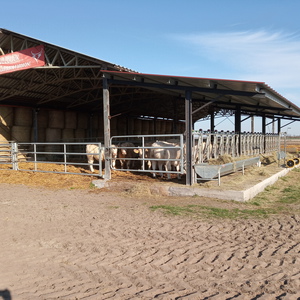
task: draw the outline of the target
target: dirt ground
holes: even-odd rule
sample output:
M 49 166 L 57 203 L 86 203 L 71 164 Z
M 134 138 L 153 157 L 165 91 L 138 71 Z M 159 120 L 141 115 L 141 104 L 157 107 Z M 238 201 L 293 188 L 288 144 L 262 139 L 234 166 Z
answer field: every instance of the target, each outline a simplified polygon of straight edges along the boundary
M 247 205 L 198 197 L 164 197 L 141 192 L 137 189 L 116 191 L 95 189 L 91 184 L 94 176 L 85 176 L 21 172 L 1 170 L 0 175 L 1 196 L 0 201 L 1 267 L 0 280 L 0 299 L 48 300 L 53 299 L 216 299 L 300 299 L 300 216 L 295 212 L 275 215 L 267 218 L 233 219 L 217 219 L 167 215 L 159 210 L 150 210 L 153 205 L 201 204 L 222 207 L 245 207 Z M 254 168 L 247 171 L 241 183 L 242 174 L 232 175 L 222 179 L 222 187 L 239 188 L 268 176 L 277 171 L 278 165 L 274 163 L 260 170 Z M 113 179 L 122 182 L 135 181 L 136 185 L 154 182 L 150 176 L 114 172 Z M 202 184 L 217 187 L 216 181 Z

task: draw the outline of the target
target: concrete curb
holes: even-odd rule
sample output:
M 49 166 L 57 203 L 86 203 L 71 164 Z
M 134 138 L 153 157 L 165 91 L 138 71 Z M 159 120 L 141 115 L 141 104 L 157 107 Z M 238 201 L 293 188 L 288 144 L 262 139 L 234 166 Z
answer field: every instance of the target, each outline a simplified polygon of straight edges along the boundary
M 154 184 L 149 187 L 150 193 L 155 195 L 183 197 L 194 196 L 198 196 L 211 198 L 215 198 L 223 200 L 230 200 L 243 202 L 247 201 L 251 199 L 261 192 L 268 186 L 273 184 L 281 177 L 285 176 L 292 168 L 287 168 L 275 174 L 250 188 L 241 191 L 231 190 L 215 190 L 212 188 L 202 188 L 186 186 L 182 187 L 178 186 L 171 186 L 158 184 Z M 91 182 L 97 187 L 100 188 L 110 188 L 118 191 L 118 183 L 104 180 L 95 180 Z M 128 183 L 128 187 L 136 185 Z
M 230 200 L 243 202 L 247 201 L 251 199 L 261 192 L 268 186 L 273 184 L 281 177 L 286 175 L 291 169 L 284 169 L 261 182 L 248 189 L 240 191 L 230 190 L 221 190 L 207 189 L 192 187 L 169 187 L 168 192 L 169 190 L 169 196 L 200 196 L 204 197 L 215 198 L 223 200 Z

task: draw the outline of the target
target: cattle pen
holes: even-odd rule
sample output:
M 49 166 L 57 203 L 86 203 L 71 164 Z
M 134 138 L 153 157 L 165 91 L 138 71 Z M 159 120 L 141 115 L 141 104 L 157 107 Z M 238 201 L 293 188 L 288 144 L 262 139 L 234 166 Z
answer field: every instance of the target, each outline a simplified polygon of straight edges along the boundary
M 89 170 L 90 165 L 86 156 L 93 153 L 87 153 L 86 146 L 90 144 L 97 146 L 98 152 L 92 154 L 102 157 L 106 150 L 102 142 L 73 142 L 45 143 L 31 143 L 3 142 L 0 145 L 0 169 L 10 169 L 16 171 L 22 171 L 56 173 L 71 174 L 89 176 L 95 176 L 100 178 L 104 178 L 104 171 L 105 164 L 108 164 L 110 169 L 118 171 L 144 173 L 152 174 L 158 172 L 163 176 L 168 174 L 185 175 L 185 167 L 186 155 L 185 138 L 183 134 L 175 134 L 163 135 L 137 135 L 113 136 L 110 140 L 109 155 L 102 159 L 94 160 L 95 173 Z M 208 165 L 209 160 L 216 160 L 222 156 L 227 155 L 238 161 L 246 157 L 250 160 L 260 155 L 275 152 L 279 153 L 286 137 L 285 135 L 268 134 L 268 135 L 246 133 L 240 134 L 236 134 L 233 132 L 211 132 L 193 131 L 192 157 L 194 174 L 196 183 L 199 168 L 199 164 Z M 160 160 L 163 164 L 167 161 L 165 157 L 151 157 L 147 154 L 149 150 L 159 148 L 152 145 L 158 141 L 165 141 L 172 142 L 181 154 L 177 157 L 168 157 L 169 162 L 178 164 L 179 168 L 161 169 L 151 167 L 151 162 Z M 130 142 L 131 146 L 126 147 L 134 151 L 135 155 L 128 157 L 122 157 L 123 160 L 132 162 L 131 167 L 121 167 L 120 162 L 121 158 L 117 155 L 114 164 L 110 149 L 117 146 L 118 150 L 124 142 Z M 43 165 L 60 166 L 60 168 L 55 167 L 45 170 Z M 209 180 L 209 178 L 201 178 L 204 180 Z M 171 146 L 165 146 L 166 149 Z
M 185 175 L 185 185 L 192 186 L 195 182 L 194 164 L 205 162 L 223 155 L 229 155 L 235 159 L 260 155 L 272 151 L 280 151 L 280 141 L 285 126 L 300 120 L 300 108 L 281 95 L 264 82 L 239 80 L 142 73 L 96 58 L 5 29 L 0 29 L 0 45 L 1 59 L 7 62 L 14 52 L 14 57 L 22 57 L 36 48 L 41 54 L 37 64 L 22 70 L 17 68 L 10 72 L 1 72 L 0 101 L 0 140 L 4 146 L 0 148 L 3 163 L 0 167 L 10 167 L 14 171 L 28 169 L 34 171 L 42 171 L 40 166 L 53 163 L 63 168 L 54 168 L 53 172 L 88 174 L 110 181 L 112 170 L 158 173 L 149 166 L 158 165 L 162 175 Z M 216 132 L 215 118 L 233 116 L 232 132 Z M 88 143 L 96 144 L 99 150 L 97 157 L 105 158 L 95 162 L 96 172 L 92 172 L 91 163 L 87 162 L 88 153 L 85 148 Z M 116 166 L 112 165 L 112 144 L 118 139 L 127 144 L 127 148 L 118 147 L 120 156 L 116 158 Z M 192 132 L 198 120 L 209 120 L 209 132 Z M 251 133 L 244 133 L 246 120 L 251 120 Z M 259 133 L 255 133 L 254 119 L 259 119 L 260 124 Z M 180 136 L 179 140 L 171 141 L 173 134 Z M 159 159 L 159 149 L 167 155 Z M 156 139 L 160 140 L 158 147 L 153 146 Z M 29 169 L 25 167 L 24 163 L 32 164 Z M 149 157 L 148 153 L 155 153 L 156 157 Z M 131 157 L 126 156 L 127 151 L 131 153 Z M 268 133 L 271 124 L 272 134 Z M 166 135 L 163 139 L 158 135 Z M 77 172 L 71 167 L 77 167 Z

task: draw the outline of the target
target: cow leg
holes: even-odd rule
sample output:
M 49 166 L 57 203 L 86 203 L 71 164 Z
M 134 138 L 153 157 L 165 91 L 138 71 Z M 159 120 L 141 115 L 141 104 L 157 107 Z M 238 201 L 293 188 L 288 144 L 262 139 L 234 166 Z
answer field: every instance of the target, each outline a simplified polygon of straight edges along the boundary
M 165 170 L 167 171 L 171 170 L 171 165 L 169 161 L 167 161 L 165 165 Z M 171 178 L 171 177 L 170 173 L 167 173 L 167 179 L 170 180 Z
M 164 162 L 159 161 L 158 164 L 158 166 L 159 170 L 162 171 Z M 163 179 L 163 173 L 161 172 L 160 174 L 160 175 Z
M 88 162 L 90 171 L 93 173 L 94 171 L 93 165 L 93 161 L 94 161 L 92 157 L 88 157 Z
M 120 159 L 120 166 L 122 170 L 124 167 L 124 160 Z
M 178 163 L 176 166 L 176 170 L 178 173 L 180 170 L 180 166 Z M 181 174 L 179 173 L 177 175 L 177 179 L 181 179 Z
M 116 164 L 116 159 L 112 159 L 112 168 L 115 168 Z
M 150 166 L 152 166 L 152 170 L 156 170 L 156 164 L 157 162 L 156 161 L 152 161 L 152 165 Z M 156 174 L 157 173 L 153 172 L 153 178 L 156 178 Z

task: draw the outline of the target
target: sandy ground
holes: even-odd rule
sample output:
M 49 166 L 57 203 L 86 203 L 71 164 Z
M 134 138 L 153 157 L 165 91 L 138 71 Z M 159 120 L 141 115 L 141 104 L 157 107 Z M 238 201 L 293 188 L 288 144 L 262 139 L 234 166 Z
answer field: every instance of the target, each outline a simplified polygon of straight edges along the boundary
M 204 203 L 212 200 L 198 198 L 168 198 L 159 196 L 126 194 L 126 192 L 118 192 L 89 189 L 57 189 L 9 183 L 1 183 L 0 214 L 0 234 L 1 238 L 0 251 L 0 297 L 6 300 L 81 299 L 232 299 L 300 299 L 300 215 L 281 215 L 266 219 L 218 220 L 166 215 L 158 210 L 154 211 L 150 210 L 150 205 L 187 203 Z

